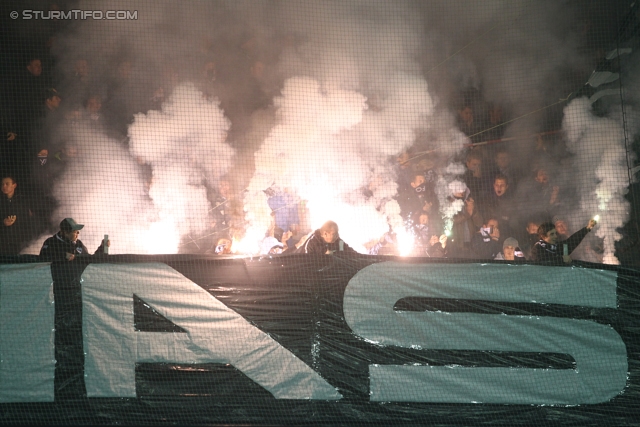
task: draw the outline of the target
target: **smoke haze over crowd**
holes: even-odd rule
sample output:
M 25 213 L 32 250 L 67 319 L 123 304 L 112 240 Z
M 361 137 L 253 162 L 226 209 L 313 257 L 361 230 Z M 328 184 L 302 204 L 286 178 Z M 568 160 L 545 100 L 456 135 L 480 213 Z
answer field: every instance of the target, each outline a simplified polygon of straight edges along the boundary
M 626 133 L 617 105 L 608 100 L 606 111 L 595 113 L 586 97 L 563 103 L 582 86 L 613 41 L 620 13 L 626 13 L 625 2 L 488 1 L 478 2 L 436 1 L 262 1 L 170 2 L 75 2 L 62 6 L 90 10 L 137 10 L 138 20 L 107 21 L 81 20 L 58 30 L 52 42 L 53 83 L 61 93 L 64 117 L 49 150 L 76 151 L 52 188 L 58 207 L 52 212 L 51 224 L 69 215 L 86 224 L 85 243 L 94 248 L 106 232 L 114 239 L 112 253 L 177 253 L 194 241 L 197 247 L 213 233 L 214 197 L 222 180 L 231 182 L 241 212 L 233 225 L 215 231 L 242 241 L 243 250 L 254 252 L 272 223 L 266 190 L 287 191 L 306 205 L 311 230 L 332 219 L 339 223 L 341 236 L 360 252 L 390 229 L 401 235 L 405 226 L 398 204 L 398 156 L 409 149 L 414 162 L 427 159 L 444 226 L 450 228 L 452 217 L 464 207 L 453 195 L 463 192 L 464 156 L 469 143 L 494 139 L 496 127 L 523 180 L 533 174 L 532 163 L 544 164 L 564 196 L 561 212 L 577 231 L 596 213 L 603 217 L 597 233 L 604 241 L 604 262 L 616 263 L 614 242 L 622 237 L 617 229 L 629 220 L 630 205 L 624 196 L 629 186 L 627 140 L 635 135 Z M 470 132 L 461 127 L 457 111 L 471 104 L 476 118 L 487 116 L 490 106 L 500 105 L 505 117 L 496 125 L 476 123 Z M 534 135 L 561 128 L 565 133 L 546 145 Z M 86 100 L 98 98 L 103 107 L 92 114 Z M 26 252 L 38 251 L 40 236 Z M 521 224 L 529 213 L 521 209 Z

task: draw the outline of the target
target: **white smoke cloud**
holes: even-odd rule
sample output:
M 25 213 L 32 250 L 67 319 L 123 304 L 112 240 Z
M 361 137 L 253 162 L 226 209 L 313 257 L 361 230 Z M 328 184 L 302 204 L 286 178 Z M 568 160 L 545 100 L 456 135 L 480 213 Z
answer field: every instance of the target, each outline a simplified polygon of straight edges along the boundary
M 183 83 L 177 87 L 169 98 L 162 106 L 162 111 L 151 110 L 146 114 L 136 114 L 134 123 L 129 127 L 130 151 L 137 158 L 151 165 L 153 169 L 178 165 L 190 167 L 189 173 L 196 171 L 201 175 L 201 180 L 214 183 L 223 175 L 227 173 L 234 150 L 225 143 L 230 124 L 220 107 L 217 99 L 209 100 L 192 83 Z
M 139 230 L 147 230 L 150 222 L 156 219 L 156 214 L 153 204 L 145 193 L 144 182 L 139 166 L 120 142 L 108 137 L 87 118 L 75 124 L 70 124 L 66 131 L 69 138 L 68 145 L 73 147 L 73 157 L 67 157 L 68 166 L 63 176 L 55 185 L 54 194 L 59 204 L 53 215 L 53 222 L 57 225 L 63 218 L 72 217 L 79 223 L 85 224 L 80 237 L 92 254 L 99 245 L 104 234 L 108 234 L 113 243 L 112 253 L 149 253 L 145 246 L 146 242 L 140 238 Z M 42 241 L 49 235 L 42 235 L 22 253 L 38 254 Z
M 360 122 L 366 109 L 365 98 L 356 92 L 322 87 L 315 79 L 301 77 L 289 79 L 286 83 L 281 96 L 275 99 L 278 122 L 255 156 L 256 173 L 249 186 L 245 204 L 251 226 L 247 236 L 255 241 L 260 241 L 269 226 L 270 216 L 263 191 L 272 185 L 292 190 L 303 199 L 309 201 L 308 206 L 312 216 L 311 221 L 315 227 L 332 218 L 342 224 L 343 234 L 346 238 L 357 229 L 344 224 L 364 215 L 372 216 L 367 207 L 347 204 L 342 199 L 349 193 L 367 184 L 368 169 L 360 159 L 357 147 L 341 134 Z
M 279 121 L 256 155 L 256 175 L 250 184 L 245 206 L 247 218 L 255 228 L 249 233 L 254 240 L 263 236 L 269 225 L 269 211 L 262 191 L 272 184 L 292 190 L 307 202 L 312 227 L 316 228 L 329 219 L 339 222 L 342 236 L 363 251 L 364 244 L 388 231 L 390 223 L 398 233 L 402 230 L 397 202 L 390 200 L 397 192 L 393 171 L 388 159 L 413 143 L 415 131 L 431 113 L 433 107 L 424 80 L 407 76 L 397 76 L 397 89 L 390 94 L 389 99 L 381 100 L 382 109 L 377 111 L 368 110 L 365 97 L 357 92 L 330 88 L 322 88 L 319 82 L 310 78 L 292 78 L 287 81 L 280 97 L 275 100 Z M 366 199 L 360 190 L 367 186 L 373 193 L 373 197 Z
M 461 150 L 466 139 L 461 133 L 448 129 L 439 130 L 432 119 L 436 107 L 426 81 L 420 72 L 419 51 L 424 42 L 422 24 L 413 12 L 409 1 L 390 4 L 363 2 L 339 3 L 330 8 L 319 8 L 312 2 L 298 2 L 284 14 L 278 15 L 279 23 L 295 33 L 303 34 L 304 43 L 284 51 L 278 67 L 282 74 L 289 77 L 279 98 L 275 102 L 279 121 L 256 155 L 256 174 L 251 183 L 245 205 L 248 220 L 253 226 L 250 239 L 260 239 L 268 227 L 270 210 L 266 206 L 266 197 L 260 192 L 272 184 L 293 189 L 307 204 L 313 229 L 330 219 L 339 223 L 341 235 L 349 242 L 363 252 L 365 243 L 378 238 L 391 227 L 396 233 L 404 234 L 404 226 L 399 207 L 393 198 L 397 193 L 396 177 L 389 159 L 414 144 L 418 131 L 434 130 L 434 150 L 446 161 Z M 313 15 L 316 25 L 303 25 L 296 17 Z M 362 193 L 362 188 L 368 188 L 374 196 L 366 198 Z M 369 19 L 361 19 L 363 12 Z
M 628 190 L 629 180 L 627 164 L 624 129 L 620 120 L 607 117 L 598 117 L 593 114 L 589 100 L 584 97 L 572 101 L 565 109 L 563 128 L 566 133 L 567 147 L 575 155 L 574 164 L 578 180 L 577 185 L 580 195 L 581 220 L 585 223 L 587 218 L 599 215 L 600 219 L 596 234 L 604 240 L 604 262 L 610 264 L 619 264 L 615 254 L 615 242 L 623 238 L 616 229 L 623 226 L 629 218 L 630 204 L 624 197 Z
M 229 169 L 234 151 L 225 141 L 229 125 L 216 100 L 208 100 L 189 82 L 177 87 L 159 111 L 152 110 L 145 114 L 138 114 L 129 129 L 129 150 L 120 142 L 106 136 L 103 129 L 87 116 L 76 124 L 69 123 L 66 131 L 70 137 L 69 145 L 78 153 L 69 159 L 63 178 L 55 185 L 54 194 L 60 205 L 54 214 L 54 220 L 70 217 L 88 225 L 83 231 L 83 240 L 92 252 L 99 244 L 104 234 L 108 234 L 113 243 L 109 253 L 177 253 L 182 239 L 193 240 L 210 227 L 211 217 L 206 185 L 214 185 Z M 140 163 L 149 164 L 152 174 L 149 182 Z M 25 253 L 36 253 L 38 248 L 33 245 Z
M 391 227 L 398 232 L 403 226 L 396 200 L 397 185 L 390 159 L 417 142 L 417 134 L 428 135 L 428 151 L 439 177 L 436 188 L 441 211 L 446 224 L 463 205 L 450 197 L 461 189 L 463 166 L 454 162 L 469 140 L 457 129 L 450 111 L 454 94 L 470 86 L 479 90 L 485 100 L 501 103 L 512 117 L 526 114 L 566 96 L 567 76 L 581 75 L 587 64 L 576 29 L 578 6 L 573 3 L 488 0 L 477 4 L 435 0 L 427 2 L 403 1 L 375 2 L 361 0 L 326 4 L 313 1 L 280 2 L 258 1 L 182 2 L 161 1 L 137 5 L 138 21 L 84 21 L 60 35 L 54 52 L 65 84 L 73 80 L 73 62 L 79 58 L 89 59 L 92 81 L 108 94 L 118 64 L 124 60 L 132 62 L 132 76 L 114 90 L 130 110 L 139 113 L 129 129 L 130 152 L 98 131 L 81 143 L 103 144 L 101 161 L 106 171 L 121 171 L 137 178 L 128 184 L 137 196 L 127 196 L 137 206 L 104 205 L 105 213 L 120 210 L 144 217 L 142 230 L 164 230 L 172 244 L 162 250 L 177 252 L 180 239 L 195 238 L 209 226 L 207 193 L 226 172 L 248 189 L 244 198 L 248 241 L 260 241 L 272 220 L 263 190 L 274 184 L 289 189 L 308 203 L 313 228 L 328 219 L 339 221 L 342 237 L 359 248 Z M 580 169 L 578 186 L 586 184 L 610 212 L 618 202 L 621 175 L 613 179 L 604 168 L 618 165 L 618 155 L 603 151 L 593 168 Z M 74 163 L 55 190 L 62 208 L 84 204 L 72 182 L 79 171 Z M 541 129 L 542 115 L 533 115 L 515 122 L 508 133 L 517 135 Z M 80 9 L 132 10 L 130 2 L 78 2 Z M 160 87 L 170 96 L 160 111 L 150 110 L 148 99 Z M 83 171 L 97 191 L 105 186 L 97 181 L 109 178 L 100 168 Z M 203 84 L 201 67 L 205 61 L 215 61 L 218 77 Z M 258 59 L 266 66 L 265 77 L 250 78 L 249 66 Z M 137 161 L 149 166 L 153 176 L 147 193 L 145 178 Z M 90 211 L 92 206 L 103 208 L 97 195 L 78 214 Z M 251 103 L 256 94 L 269 98 L 258 107 Z M 515 156 L 516 162 L 528 166 L 530 156 Z M 206 100 L 199 90 L 218 97 L 221 102 Z M 583 215 L 591 215 L 592 205 L 583 205 Z M 374 194 L 366 197 L 361 190 L 366 187 Z M 229 145 L 224 140 L 228 130 L 232 135 Z M 606 235 L 616 237 L 613 224 Z M 108 224 L 103 216 L 95 219 L 100 224 Z
M 151 181 L 149 194 L 161 220 L 166 223 L 169 230 L 176 229 L 179 236 L 192 238 L 206 231 L 210 227 L 211 219 L 210 212 L 211 206 L 207 198 L 207 185 L 212 186 L 218 183 L 220 177 L 228 172 L 234 151 L 225 141 L 230 124 L 219 107 L 218 101 L 208 99 L 190 83 L 183 83 L 176 88 L 171 96 L 163 105 L 161 111 L 150 111 L 146 114 L 137 114 L 134 123 L 129 127 L 130 151 L 134 157 L 151 166 L 153 176 Z

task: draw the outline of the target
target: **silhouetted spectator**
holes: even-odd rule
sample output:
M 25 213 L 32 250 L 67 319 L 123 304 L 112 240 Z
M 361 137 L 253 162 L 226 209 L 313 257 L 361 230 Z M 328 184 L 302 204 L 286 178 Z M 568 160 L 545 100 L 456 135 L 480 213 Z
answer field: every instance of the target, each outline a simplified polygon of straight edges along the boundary
M 488 141 L 501 139 L 505 131 L 503 109 L 500 104 L 490 104 L 488 108 L 487 119 L 484 124 L 481 135 L 480 133 L 482 141 Z
M 396 234 L 390 231 L 384 234 L 379 240 L 369 251 L 369 255 L 399 255 L 399 252 L 397 244 L 397 238 Z
M 514 204 L 515 202 L 512 196 L 509 183 L 507 178 L 501 175 L 497 175 L 494 179 L 493 186 L 493 192 L 487 197 L 483 213 L 484 218 L 494 217 L 499 220 L 503 233 L 510 235 L 516 224 L 516 218 L 517 211 Z
M 593 234 L 588 234 L 583 240 L 575 249 L 571 255 L 572 260 L 577 260 L 595 263 L 602 263 L 602 254 L 597 249 L 599 245 L 599 238 Z M 573 232 L 569 220 L 557 215 L 552 218 L 552 222 L 557 230 L 558 240 L 567 240 Z
M 467 153 L 465 164 L 467 168 L 464 175 L 464 181 L 471 193 L 470 193 L 479 207 L 483 207 L 485 203 L 484 203 L 490 188 L 491 182 L 487 180 L 484 174 L 482 154 L 477 150 L 472 150 Z
M 453 217 L 453 224 L 451 232 L 451 238 L 449 242 L 450 249 L 449 250 L 450 256 L 458 258 L 470 258 L 474 256 L 471 246 L 471 242 L 473 237 L 483 222 L 482 216 L 476 206 L 473 197 L 469 196 L 465 199 L 463 209 Z M 465 195 L 458 195 L 462 197 Z
M 272 233 L 264 239 L 261 244 L 260 255 L 273 255 L 282 254 L 286 248 L 286 242 L 291 235 L 291 231 L 286 233 L 279 227 L 275 227 Z
M 506 177 L 508 180 L 512 189 L 515 189 L 522 175 L 520 169 L 517 168 L 513 163 L 511 154 L 505 149 L 500 149 L 495 153 L 494 158 L 494 162 L 495 166 L 492 177 L 499 174 Z
M 32 215 L 28 202 L 22 194 L 16 193 L 17 183 L 15 179 L 11 176 L 5 176 L 2 180 L 2 189 L 3 196 L 0 196 L 0 217 L 2 220 L 0 235 L 0 253 L 8 255 L 14 255 L 19 254 L 29 233 L 29 229 Z
M 339 231 L 337 223 L 328 220 L 321 228 L 314 231 L 314 232 L 300 249 L 300 253 L 313 254 L 333 254 L 337 252 L 346 253 L 355 253 L 357 252 L 339 237 Z
M 430 225 L 429 220 L 429 214 L 419 212 L 414 215 L 412 230 L 415 238 L 415 247 L 427 247 L 434 232 Z
M 14 113 L 16 132 L 20 137 L 22 144 L 30 147 L 34 144 L 33 140 L 33 127 L 40 116 L 47 86 L 49 87 L 48 81 L 43 72 L 43 67 L 42 62 L 39 56 L 31 56 L 27 62 L 23 71 L 17 82 L 12 88 L 14 92 L 14 96 L 15 114 Z
M 467 103 L 457 110 L 457 119 L 460 130 L 468 136 L 473 138 L 473 141 L 476 142 L 474 136 L 479 130 L 476 120 L 473 107 Z
M 95 94 L 90 96 L 85 100 L 84 105 L 86 116 L 90 119 L 94 121 L 99 121 L 102 117 L 102 100 L 100 96 Z
M 91 78 L 91 68 L 87 59 L 83 58 L 78 58 L 73 64 L 73 69 L 66 71 L 72 75 L 67 74 L 66 78 L 61 82 L 59 82 L 60 89 L 64 93 L 71 108 L 79 108 L 86 100 L 89 95 L 92 83 Z
M 227 236 L 223 236 L 218 239 L 214 251 L 216 255 L 227 255 L 232 254 L 232 239 Z
M 53 236 L 45 240 L 39 254 L 40 258 L 45 261 L 71 261 L 75 260 L 77 256 L 85 255 L 89 255 L 88 248 L 78 239 L 80 232 L 85 225 L 79 224 L 71 218 L 64 218 L 60 224 L 60 231 Z M 105 251 L 104 240 L 95 252 L 95 254 L 103 254 Z M 110 241 L 107 241 L 107 246 L 110 246 Z
M 54 88 L 47 88 L 42 95 L 43 101 L 41 105 L 37 116 L 33 116 L 34 124 L 31 133 L 33 136 L 33 143 L 34 147 L 51 147 L 52 143 L 59 137 L 57 133 L 63 121 L 63 114 L 60 108 L 62 101 L 61 94 Z
M 408 218 L 414 215 L 418 215 L 423 212 L 427 214 L 431 212 L 433 207 L 436 202 L 436 196 L 432 185 L 426 181 L 426 179 L 423 174 L 414 174 L 409 187 L 398 195 L 398 202 L 400 206 L 403 217 Z
M 44 148 L 39 150 L 32 162 L 31 176 L 35 189 L 34 196 L 31 202 L 31 207 L 33 210 L 33 225 L 36 230 L 46 230 L 49 226 L 49 219 L 53 210 L 57 204 L 55 199 L 52 194 L 52 190 L 56 179 L 61 173 L 63 169 L 63 164 L 57 159 L 49 155 L 49 150 Z
M 531 249 L 539 239 L 538 234 L 538 229 L 543 221 L 536 217 L 530 217 L 526 222 L 526 227 L 523 227 L 523 231 L 520 235 L 520 242 L 523 242 L 521 246 L 524 255 L 527 259 L 531 259 Z
M 434 234 L 431 237 L 428 243 L 424 248 L 425 254 L 426 256 L 436 258 L 443 258 L 448 256 L 447 245 L 446 247 L 448 238 L 444 234 L 439 236 Z
M 495 218 L 489 218 L 475 234 L 472 239 L 472 247 L 475 257 L 479 259 L 494 259 L 502 249 L 502 241 L 500 236 L 499 221 Z
M 557 265 L 561 265 L 572 262 L 571 254 L 596 224 L 595 220 L 591 219 L 587 226 L 575 233 L 565 240 L 559 240 L 557 231 L 554 224 L 549 222 L 541 224 L 538 230 L 539 241 L 532 247 L 531 256 L 531 260 Z
M 54 111 L 58 109 L 62 100 L 59 94 L 55 88 L 49 88 L 46 90 L 45 103 L 45 109 L 50 112 Z
M 396 167 L 395 169 L 397 178 L 398 188 L 398 192 L 401 193 L 409 189 L 411 181 L 414 179 L 415 173 L 412 167 L 411 155 L 412 157 L 413 153 L 412 149 L 408 149 L 399 154 L 396 159 Z
M 521 217 L 526 217 L 532 215 L 537 215 L 551 217 L 555 208 L 558 206 L 559 201 L 560 187 L 556 185 L 551 184 L 548 172 L 546 168 L 540 167 L 535 172 L 532 179 L 523 180 L 519 185 L 516 197 L 517 204 Z

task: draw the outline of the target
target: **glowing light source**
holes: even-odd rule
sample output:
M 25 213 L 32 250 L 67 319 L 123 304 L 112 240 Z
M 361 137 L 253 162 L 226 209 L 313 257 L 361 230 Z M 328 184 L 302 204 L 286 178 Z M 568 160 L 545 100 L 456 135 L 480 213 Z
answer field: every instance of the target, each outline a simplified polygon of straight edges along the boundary
M 403 229 L 397 231 L 396 235 L 397 241 L 397 246 L 400 256 L 407 256 L 411 254 L 414 248 L 414 236 L 410 233 Z
M 137 240 L 144 243 L 144 248 L 147 254 L 166 254 L 177 253 L 180 240 L 180 234 L 177 228 L 173 217 L 170 216 L 158 222 L 151 223 L 148 230 L 139 232 L 140 236 Z
M 260 252 L 260 247 L 259 242 L 261 242 L 264 237 L 264 233 L 260 234 L 256 229 L 250 229 L 243 239 L 239 240 L 233 238 L 231 251 L 235 254 L 256 255 Z

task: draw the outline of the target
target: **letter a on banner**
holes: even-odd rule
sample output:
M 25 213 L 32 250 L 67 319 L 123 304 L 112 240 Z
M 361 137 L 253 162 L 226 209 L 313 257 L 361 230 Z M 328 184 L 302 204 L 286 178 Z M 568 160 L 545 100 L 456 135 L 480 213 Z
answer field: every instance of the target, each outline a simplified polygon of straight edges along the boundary
M 85 383 L 89 397 L 135 397 L 135 363 L 229 363 L 279 399 L 310 399 L 335 400 L 343 398 L 337 390 L 297 357 L 234 311 L 227 307 L 203 289 L 167 265 L 159 263 L 143 264 L 90 264 L 83 273 L 83 317 L 85 360 Z M 155 333 L 134 331 L 133 297 L 134 293 L 149 304 L 160 314 L 188 332 L 186 333 Z
M 625 389 L 628 367 L 626 346 L 617 332 L 609 326 L 591 321 L 565 318 L 492 314 L 394 311 L 395 302 L 406 297 L 559 304 L 616 309 L 616 272 L 595 269 L 487 264 L 432 264 L 414 265 L 388 262 L 371 265 L 359 271 L 350 281 L 345 291 L 344 305 L 345 319 L 355 333 L 366 339 L 382 346 L 418 347 L 426 349 L 553 353 L 570 354 L 576 362 L 576 369 L 548 369 L 446 366 L 388 365 L 370 365 L 370 392 L 372 401 L 402 401 L 464 403 L 553 404 L 574 405 L 607 402 Z

